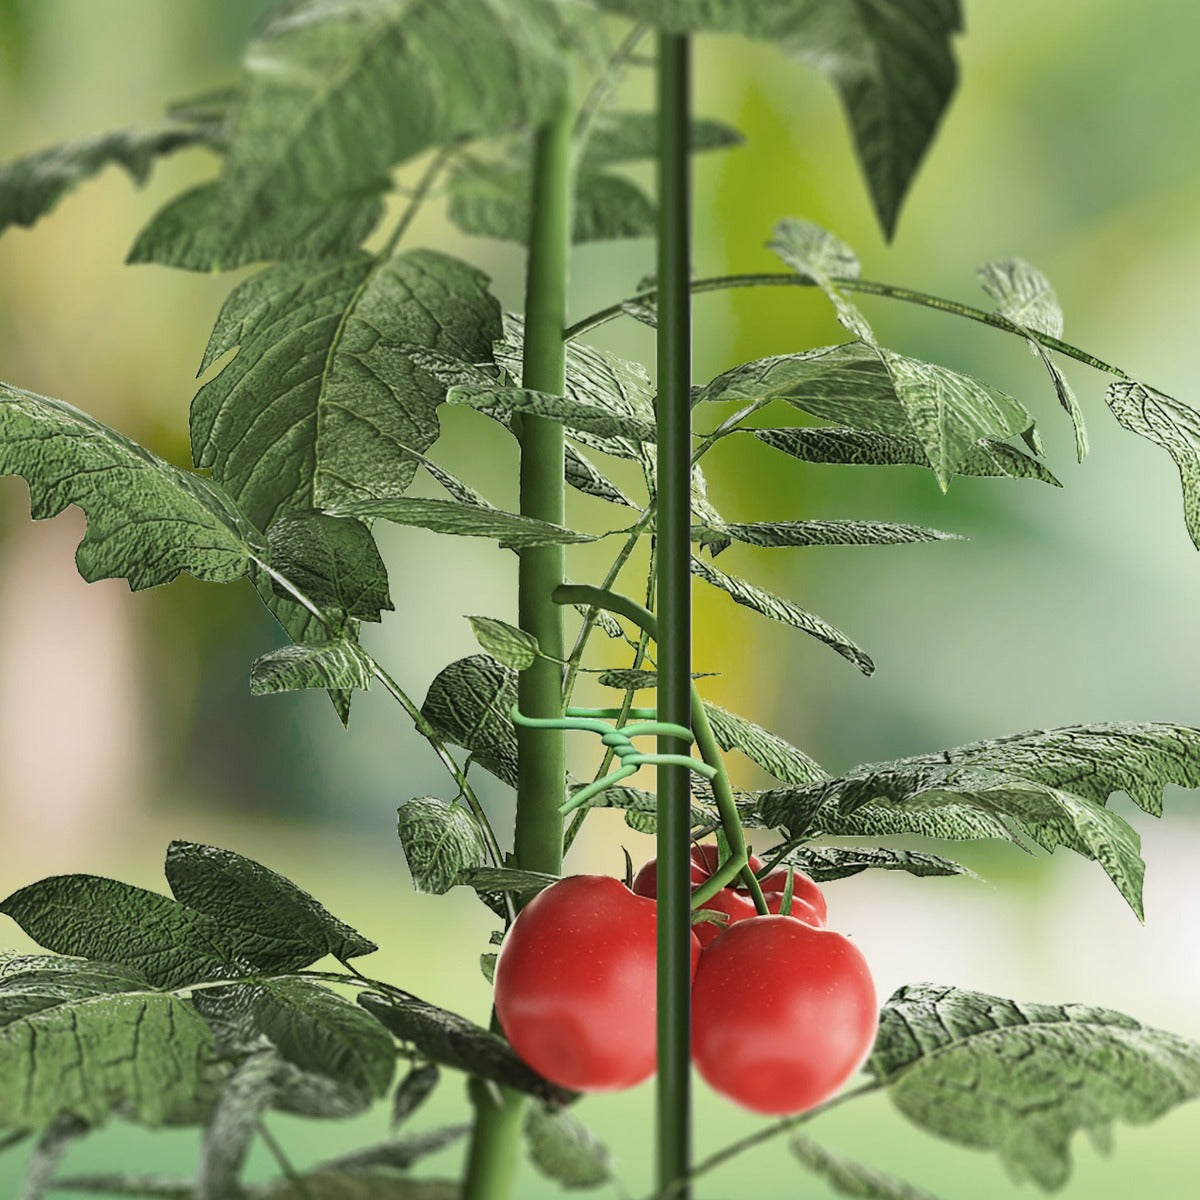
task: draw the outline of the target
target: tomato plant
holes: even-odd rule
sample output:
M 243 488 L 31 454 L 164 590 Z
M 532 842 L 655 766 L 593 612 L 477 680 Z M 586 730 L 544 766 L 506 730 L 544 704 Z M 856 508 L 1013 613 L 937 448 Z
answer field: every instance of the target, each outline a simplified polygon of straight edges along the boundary
M 201 1129 L 196 1179 L 88 1176 L 69 1185 L 127 1195 L 281 1197 L 404 1192 L 499 1200 L 519 1194 L 517 1140 L 523 1129 L 533 1164 L 568 1188 L 613 1181 L 611 1162 L 567 1106 L 585 1091 L 631 1086 L 656 1068 L 656 1199 L 688 1200 L 694 1181 L 741 1146 L 691 1161 L 691 1059 L 721 1093 L 763 1113 L 817 1113 L 856 1068 L 918 1129 L 1000 1155 L 1012 1174 L 1052 1189 L 1067 1179 L 1072 1134 L 1152 1119 L 1200 1092 L 1200 1047 L 1103 1008 L 1023 1004 L 945 984 L 899 987 L 879 1009 L 861 954 L 825 922 L 821 884 L 871 870 L 970 880 L 953 847 L 974 840 L 1071 851 L 1099 864 L 1138 919 L 1146 864 L 1118 791 L 1157 817 L 1166 785 L 1200 787 L 1200 730 L 1171 722 L 1077 724 L 993 737 L 830 772 L 797 744 L 713 702 L 692 661 L 692 584 L 827 649 L 840 670 L 874 673 L 872 655 L 829 620 L 739 574 L 746 553 L 953 542 L 946 530 L 846 514 L 809 519 L 852 491 L 822 490 L 822 472 L 899 471 L 939 491 L 1003 480 L 1058 485 L 1033 406 L 941 360 L 886 313 L 900 303 L 989 328 L 1044 374 L 1043 402 L 1084 460 L 1094 415 L 1170 454 L 1182 481 L 1187 532 L 1200 547 L 1196 410 L 1062 338 L 1063 312 L 1047 276 L 1023 258 L 996 258 L 979 269 L 987 308 L 869 277 L 842 237 L 799 216 L 762 228 L 780 269 L 711 276 L 691 236 L 692 156 L 738 146 L 736 128 L 693 111 L 693 40 L 751 38 L 826 76 L 839 94 L 881 232 L 888 238 L 957 83 L 958 0 L 255 0 L 264 16 L 228 86 L 180 100 L 152 127 L 82 137 L 0 166 L 0 231 L 32 224 L 110 163 L 142 182 L 161 157 L 201 149 L 217 172 L 166 203 L 137 236 L 128 259 L 210 276 L 245 268 L 215 319 L 190 412 L 191 469 L 177 465 L 65 401 L 0 383 L 0 473 L 23 476 L 35 519 L 78 505 L 88 522 L 75 559 L 85 580 L 236 582 L 279 626 L 249 670 L 254 695 L 323 691 L 343 724 L 373 686 L 446 775 L 435 796 L 415 763 L 388 763 L 401 846 L 416 892 L 473 889 L 495 945 L 495 1012 L 481 988 L 467 1016 L 357 966 L 377 945 L 279 873 L 227 849 L 176 840 L 166 852 L 167 895 L 89 874 L 59 874 L 15 888 L 0 907 L 44 953 L 0 957 L 0 1150 L 30 1145 L 23 1196 L 47 1191 L 71 1142 L 113 1121 Z M 427 678 L 407 650 L 443 631 L 441 608 L 390 641 L 361 635 L 397 607 L 379 530 L 388 524 L 487 543 L 517 578 L 508 616 L 475 613 L 482 588 L 452 604 L 480 645 Z M 457 1124 L 393 1137 L 321 1164 L 292 1164 L 269 1125 L 276 1113 L 338 1121 L 389 1098 L 392 1126 L 410 1119 L 446 1071 L 467 1076 L 472 1121 L 460 1181 L 395 1178 L 465 1133 Z M 820 306 L 742 361 L 705 342 L 704 379 L 693 380 L 693 294 L 751 288 Z M 564 859 L 604 806 L 658 841 L 633 890 L 595 876 L 562 878 Z M 786 1120 L 751 1135 L 752 1144 L 786 1131 L 801 1163 L 844 1191 L 906 1196 L 914 1190 L 798 1138 Z M 719 869 L 711 835 L 740 863 L 749 836 L 780 869 L 732 880 L 706 903 L 728 921 L 691 931 L 691 902 Z M 773 462 L 780 489 L 752 484 L 734 501 L 755 519 L 732 521 L 716 463 L 735 449 Z M 501 305 L 480 241 L 515 242 L 527 262 L 523 299 Z M 589 243 L 633 242 L 594 273 L 621 299 L 578 314 L 566 287 L 600 262 Z M 601 328 L 616 320 L 655 342 L 653 370 L 609 349 Z M 591 779 L 567 774 L 567 732 L 599 737 Z M 276 1157 L 280 1179 L 257 1187 L 242 1176 L 255 1142 Z M 770 785 L 736 789 L 725 756 L 738 752 Z M 1068 373 L 1084 366 L 1110 381 L 1081 400 Z M 4 63 L 25 26 L 0 4 Z M 791 178 L 783 144 L 756 163 L 775 180 Z M 586 679 L 613 703 L 584 709 L 575 694 Z M 394 574 L 411 593 L 426 581 L 407 559 Z M 441 435 L 455 405 L 469 448 Z M 941 839 L 946 850 L 912 849 L 894 838 Z
M 656 904 L 610 876 L 568 876 L 539 893 L 520 913 L 506 935 L 495 969 L 495 1005 L 498 1021 L 514 1048 L 531 1067 L 561 1086 L 589 1092 L 628 1088 L 650 1077 L 656 1064 Z M 693 972 L 699 959 L 700 945 L 693 945 Z
M 693 985 L 693 1053 L 698 1071 L 713 1088 L 746 1107 L 765 1114 L 781 1115 L 802 1112 L 829 1098 L 864 1061 L 873 1044 L 878 1018 L 874 984 L 865 958 L 847 938 L 831 930 L 819 929 L 793 916 L 756 916 L 731 926 L 705 948 Z

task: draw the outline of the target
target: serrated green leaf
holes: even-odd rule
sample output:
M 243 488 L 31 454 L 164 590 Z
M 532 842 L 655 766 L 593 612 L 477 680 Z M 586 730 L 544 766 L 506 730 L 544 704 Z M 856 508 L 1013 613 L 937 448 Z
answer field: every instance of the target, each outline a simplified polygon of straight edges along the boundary
M 793 1134 L 789 1141 L 789 1151 L 807 1169 L 822 1177 L 832 1190 L 838 1194 L 862 1200 L 937 1200 L 932 1194 L 894 1177 L 843 1157 L 799 1134 Z
M 391 1114 L 391 1126 L 393 1130 L 405 1121 L 424 1104 L 440 1082 L 440 1071 L 436 1063 L 411 1064 L 408 1071 L 397 1085 L 394 1093 Z
M 313 688 L 347 691 L 351 689 L 368 690 L 373 678 L 372 661 L 357 643 L 345 636 L 334 640 L 286 646 L 259 657 L 251 665 L 250 691 L 253 696 Z
M 323 611 L 343 620 L 347 617 L 376 622 L 381 620 L 382 611 L 395 609 L 389 594 L 387 571 L 370 531 L 361 521 L 313 511 L 286 514 L 273 522 L 267 531 L 272 565 Z
M 521 547 L 579 543 L 594 541 L 594 536 L 530 517 L 452 500 L 443 500 L 412 497 L 398 497 L 385 499 L 339 502 L 330 509 L 339 515 L 383 519 L 399 524 L 429 529 L 441 533 L 497 539 L 503 547 Z
M 528 1108 L 523 1126 L 530 1161 L 542 1175 L 557 1182 L 566 1190 L 580 1190 L 598 1187 L 612 1180 L 611 1157 L 607 1149 L 569 1111 L 549 1109 L 543 1105 L 533 1104 Z
M 219 183 L 208 183 L 181 193 L 157 212 L 137 236 L 125 260 L 130 264 L 150 263 L 204 273 L 227 271 L 256 263 L 280 259 L 303 261 L 311 271 L 313 263 L 341 259 L 355 252 L 378 224 L 385 209 L 378 195 L 355 195 L 333 198 L 292 198 L 285 204 L 266 202 L 233 215 L 228 208 L 226 193 Z
M 657 436 L 655 428 L 651 423 L 617 413 L 602 405 L 528 389 L 491 387 L 459 387 L 452 389 L 447 399 L 449 403 L 466 405 L 490 412 L 498 412 L 505 415 L 527 413 L 560 422 L 575 434 L 591 434 L 605 438 L 654 443 Z
M 926 853 L 888 848 L 825 846 L 803 846 L 789 852 L 783 861 L 797 867 L 819 883 L 850 877 L 872 868 L 893 871 L 901 871 L 920 877 L 962 875 L 979 878 L 972 870 L 948 859 Z
M 474 634 L 481 647 L 496 660 L 511 668 L 519 671 L 531 666 L 541 653 L 536 637 L 526 631 L 495 618 L 468 615 L 467 619 L 470 623 Z
M 412 1044 L 431 1061 L 554 1103 L 567 1103 L 575 1095 L 540 1077 L 519 1058 L 504 1039 L 458 1015 L 410 996 L 391 995 L 387 997 L 366 991 L 358 996 L 358 1002 L 402 1041 Z
M 593 166 L 656 158 L 658 151 L 658 118 L 653 112 L 609 110 L 600 114 L 591 126 L 583 155 L 583 162 Z M 688 148 L 693 153 L 730 148 L 743 144 L 744 138 L 737 130 L 721 121 L 694 117 L 689 121 Z
M 1051 851 L 1060 844 L 1100 863 L 1140 918 L 1143 865 L 1136 832 L 1104 805 L 1112 791 L 1127 790 L 1150 812 L 1161 811 L 1161 789 L 1168 782 L 1200 787 L 1200 732 L 1170 725 L 1097 725 L 1038 731 L 974 743 L 939 753 L 858 767 L 840 778 L 805 789 L 780 789 L 758 795 L 759 810 L 768 824 L 787 826 L 795 836 L 815 828 L 829 833 L 930 832 L 931 836 L 1002 836 L 1023 844 L 1026 838 Z M 897 811 L 896 828 L 869 827 L 881 808 L 934 810 L 953 805 L 945 817 L 948 827 L 943 833 L 904 825 L 906 818 Z M 962 806 L 985 815 L 982 833 L 953 832 L 964 816 Z M 868 827 L 855 823 L 868 805 Z
M 997 311 L 1016 325 L 1057 338 L 1061 337 L 1063 330 L 1063 314 L 1056 295 L 1047 277 L 1026 261 L 1016 256 L 992 261 L 979 267 L 977 273 L 984 291 L 997 303 Z
M 209 129 L 178 126 L 146 131 L 124 130 L 61 144 L 14 160 L 0 167 L 0 232 L 14 224 L 28 227 L 53 210 L 64 196 L 85 180 L 99 173 L 110 164 L 120 165 L 137 185 L 145 183 L 157 158 L 208 140 Z
M 441 895 L 458 884 L 463 872 L 480 865 L 484 856 L 484 841 L 481 829 L 472 813 L 458 804 L 448 805 L 436 798 L 424 797 L 410 800 L 399 808 L 398 830 L 415 891 Z
M 735 602 L 763 615 L 809 634 L 828 645 L 868 676 L 874 671 L 874 663 L 863 651 L 843 634 L 821 618 L 802 609 L 790 601 L 740 579 L 727 575 L 700 558 L 691 557 L 691 572 L 705 582 L 727 593 Z
M 472 164 L 457 171 L 449 182 L 447 217 L 466 234 L 527 244 L 531 219 L 531 177 L 528 167 L 505 164 Z M 657 219 L 656 206 L 639 186 L 621 176 L 585 167 L 575 175 L 572 211 L 572 239 L 573 244 L 653 236 Z
M 450 663 L 432 681 L 421 712 L 444 740 L 467 749 L 479 764 L 505 783 L 516 786 L 517 753 L 515 732 L 510 713 L 518 698 L 517 674 L 488 655 L 475 655 Z
M 382 1026 L 359 1006 L 324 987 L 302 979 L 274 979 L 261 981 L 254 989 L 252 1013 L 255 1028 L 273 1044 L 283 1059 L 301 1071 L 325 1077 L 358 1095 L 363 1107 L 387 1093 L 394 1075 L 395 1052 L 392 1040 Z
M 1200 411 L 1148 386 L 1130 380 L 1110 384 L 1106 394 L 1108 405 L 1121 426 L 1165 449 L 1175 462 L 1181 477 L 1186 525 L 1193 544 L 1200 550 Z
M 1146 1027 L 1119 1012 L 1081 1005 L 1024 1004 L 989 995 L 927 984 L 900 988 L 883 1008 L 878 1039 L 865 1068 L 886 1087 L 899 1110 L 919 1127 L 962 1145 L 997 1151 L 1014 1180 L 1029 1179 L 1048 1191 L 1063 1186 L 1070 1173 L 1069 1142 L 1078 1129 L 1106 1133 L 1114 1120 L 1144 1125 L 1200 1093 L 1200 1047 L 1175 1035 Z
M 867 466 L 931 466 L 918 438 L 881 434 L 852 429 L 819 428 L 747 429 L 767 445 L 807 462 Z M 1060 483 L 1038 460 L 1003 442 L 985 439 L 970 449 L 955 471 L 963 476 L 1030 478 L 1059 487 Z
M 259 966 L 280 971 L 298 970 L 330 954 L 341 962 L 377 951 L 377 945 L 334 916 L 313 897 L 285 877 L 244 856 L 215 847 L 175 839 L 167 850 L 165 873 L 173 894 L 180 902 L 220 922 L 223 929 L 234 932 L 238 947 Z
M 267 553 L 260 533 L 223 490 L 206 479 L 175 467 L 66 403 L 0 384 L 0 474 L 22 474 L 29 484 L 31 516 L 36 520 L 55 516 L 71 504 L 79 505 L 88 518 L 88 529 L 75 555 L 80 574 L 89 582 L 111 577 L 124 577 L 135 590 L 168 582 L 184 570 L 205 581 L 229 582 L 246 574 L 253 556 Z
M 39 1130 L 64 1113 L 92 1126 L 101 1124 L 115 1112 L 152 1127 L 171 1122 L 180 1111 L 191 1111 L 204 1083 L 204 1066 L 212 1051 L 212 1040 L 205 1022 L 186 1003 L 167 993 L 127 993 L 74 998 L 12 1021 L 0 1029 L 0 1128 Z
M 449 256 L 423 249 L 380 260 L 362 254 L 325 266 L 280 265 L 254 275 L 233 291 L 216 320 L 201 370 L 237 347 L 238 353 L 195 395 L 191 417 L 193 454 L 264 528 L 284 511 L 330 509 L 334 501 L 401 496 L 410 485 L 419 463 L 412 453 L 428 450 L 438 436 L 437 410 L 447 387 L 421 359 L 421 350 L 431 350 L 453 362 L 487 361 L 500 330 L 498 307 L 482 273 Z
M 167 897 L 113 879 L 79 874 L 50 877 L 21 888 L 0 902 L 0 910 L 11 918 L 38 944 L 58 954 L 71 955 L 131 967 L 141 972 L 153 986 L 169 989 L 204 980 L 225 978 L 251 961 L 232 941 L 216 921 Z
M 226 1200 L 240 1193 L 239 1179 L 250 1147 L 258 1131 L 258 1120 L 273 1098 L 278 1057 L 274 1049 L 258 1051 L 240 1063 L 223 1086 L 218 1100 L 204 1129 L 195 1190 L 196 1200 Z
M 714 527 L 693 525 L 692 538 L 702 545 L 723 544 L 728 540 L 766 548 L 813 546 L 872 545 L 914 544 L 944 540 L 963 540 L 962 535 L 920 526 L 879 522 L 829 520 L 804 521 L 762 522 L 744 524 L 727 523 Z
M 230 134 L 225 170 L 203 211 L 190 213 L 193 240 L 203 245 L 223 223 L 226 231 L 219 265 L 248 260 L 240 239 L 253 241 L 262 227 L 291 223 L 296 244 L 307 226 L 326 221 L 331 210 L 345 213 L 371 203 L 388 187 L 389 168 L 432 146 L 461 138 L 534 127 L 549 115 L 565 83 L 565 59 L 560 42 L 561 16 L 534 0 L 518 0 L 499 7 L 468 0 L 337 0 L 298 0 L 272 12 L 247 50 L 245 83 Z M 288 242 L 281 239 L 271 252 L 290 256 Z M 295 221 L 298 204 L 305 216 Z
M 705 709 L 714 735 L 720 747 L 725 751 L 738 750 L 775 778 L 787 783 L 803 786 L 828 779 L 828 775 L 817 763 L 801 750 L 755 723 L 726 710 L 711 702 L 705 702 Z

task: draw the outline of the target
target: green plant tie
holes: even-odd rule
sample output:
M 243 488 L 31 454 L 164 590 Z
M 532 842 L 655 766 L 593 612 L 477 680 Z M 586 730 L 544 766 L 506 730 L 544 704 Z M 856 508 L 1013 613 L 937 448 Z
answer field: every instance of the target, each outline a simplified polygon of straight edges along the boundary
M 603 744 L 613 749 L 620 765 L 608 774 L 576 791 L 558 810 L 566 815 L 635 773 L 641 766 L 663 764 L 684 766 L 709 779 L 716 777 L 717 769 L 702 760 L 683 755 L 639 752 L 631 738 L 642 736 L 666 736 L 692 740 L 692 731 L 685 726 L 656 720 L 656 709 L 632 709 L 625 715 L 640 718 L 631 724 L 610 726 L 609 721 L 620 721 L 623 715 L 620 709 L 568 707 L 562 718 L 526 718 L 515 704 L 509 712 L 514 723 L 530 728 L 598 733 Z

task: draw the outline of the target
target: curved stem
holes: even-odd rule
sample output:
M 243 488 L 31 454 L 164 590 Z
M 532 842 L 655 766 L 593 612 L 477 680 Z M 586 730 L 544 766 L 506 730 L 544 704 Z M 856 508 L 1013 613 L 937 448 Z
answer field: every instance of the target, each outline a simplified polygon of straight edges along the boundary
M 830 281 L 846 291 L 879 296 L 942 311 L 978 322 L 1028 340 L 1033 339 L 1046 348 L 1121 379 L 1130 379 L 1124 371 L 1064 341 L 1018 325 L 999 314 L 930 294 L 882 282 L 857 278 L 835 277 Z M 816 287 L 814 280 L 792 273 L 755 273 L 730 275 L 693 280 L 689 287 L 693 294 L 746 287 L 785 286 Z M 570 341 L 624 314 L 625 305 L 654 301 L 659 294 L 656 288 L 636 294 L 580 320 L 565 330 L 564 339 Z

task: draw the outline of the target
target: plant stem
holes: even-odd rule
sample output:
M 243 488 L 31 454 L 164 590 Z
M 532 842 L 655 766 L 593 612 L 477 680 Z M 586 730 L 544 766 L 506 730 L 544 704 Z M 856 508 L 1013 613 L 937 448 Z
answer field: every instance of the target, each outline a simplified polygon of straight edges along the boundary
M 1028 340 L 1032 338 L 1046 348 L 1121 379 L 1130 378 L 1124 371 L 1070 344 L 1046 334 L 1024 328 L 998 314 L 930 294 L 881 282 L 857 278 L 835 277 L 830 281 L 846 291 L 879 296 L 942 311 L 994 327 Z M 755 274 L 738 274 L 692 280 L 689 288 L 693 294 L 747 287 L 776 286 L 816 287 L 814 280 L 794 273 L 759 273 Z M 582 319 L 566 329 L 564 337 L 569 341 L 625 314 L 624 305 L 656 300 L 658 293 L 656 289 L 641 292 Z
M 691 456 L 690 167 L 688 149 L 690 109 L 690 41 L 686 35 L 661 34 L 659 42 L 658 101 L 659 141 L 658 312 L 657 505 L 658 721 L 692 727 L 690 554 Z M 690 833 L 691 799 L 689 771 L 685 766 L 660 764 L 657 777 L 658 973 L 657 1176 L 660 1188 L 686 1176 L 690 1165 L 691 1139 L 690 1053 L 691 927 Z M 660 736 L 659 754 L 687 755 L 690 740 Z M 678 1195 L 685 1200 L 690 1190 L 686 1184 Z
M 530 237 L 527 269 L 522 386 L 559 395 L 564 391 L 566 288 L 571 226 L 572 123 L 570 90 L 566 90 L 555 115 L 538 133 L 534 150 Z M 562 867 L 563 824 L 559 809 L 565 794 L 565 741 L 563 732 L 517 726 L 518 777 L 514 843 L 515 864 L 522 869 L 557 874 Z M 550 597 L 565 575 L 562 545 L 521 549 L 518 570 L 518 611 L 520 628 L 534 635 L 545 654 L 518 675 L 518 700 L 521 711 L 532 718 L 555 718 L 563 715 L 563 671 L 564 643 L 561 611 Z M 524 1099 L 520 1094 L 472 1079 L 468 1088 L 475 1114 L 462 1194 L 464 1200 L 505 1200 L 513 1193 L 519 1158 L 519 1135 Z M 523 413 L 516 428 L 520 447 L 520 514 L 560 525 L 564 523 L 564 437 L 561 423 Z

